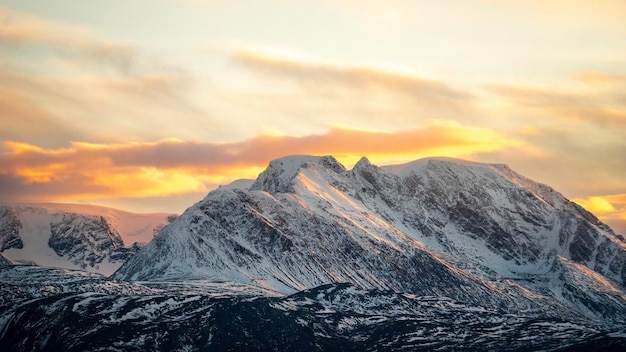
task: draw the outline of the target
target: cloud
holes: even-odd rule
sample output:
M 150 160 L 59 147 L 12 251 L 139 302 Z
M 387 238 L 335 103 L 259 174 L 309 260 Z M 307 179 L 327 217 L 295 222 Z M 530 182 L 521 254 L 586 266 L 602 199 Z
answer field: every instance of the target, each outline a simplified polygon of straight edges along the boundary
M 515 169 L 522 171 L 527 176 L 556 188 L 566 196 L 579 199 L 610 194 L 622 193 L 626 191 L 626 142 L 626 105 L 618 99 L 620 87 L 613 82 L 610 86 L 604 84 L 553 86 L 492 85 L 487 87 L 488 95 L 485 99 L 495 99 L 500 105 L 490 109 L 489 114 L 514 130 L 512 135 L 534 149 L 531 153 L 511 153 L 499 150 L 480 155 L 481 160 L 490 161 L 497 160 L 508 164 Z M 599 209 L 600 203 L 595 203 L 593 209 Z
M 290 82 L 312 94 L 323 96 L 340 96 L 348 94 L 360 97 L 366 96 L 370 98 L 391 97 L 395 99 L 407 101 L 427 108 L 458 111 L 467 108 L 472 102 L 472 95 L 453 88 L 441 82 L 423 77 L 412 72 L 409 68 L 382 62 L 370 62 L 360 65 L 347 65 L 319 60 L 282 49 L 259 45 L 237 48 L 230 53 L 231 62 L 239 66 L 273 79 L 281 79 Z
M 522 173 L 552 186 L 575 198 L 626 193 L 626 140 L 626 84 L 618 50 L 606 44 L 622 39 L 614 24 L 623 29 L 623 1 L 577 2 L 575 6 L 550 2 L 508 0 L 501 2 L 469 2 L 461 12 L 444 3 L 368 2 L 324 3 L 321 12 L 334 17 L 338 12 L 348 28 L 360 20 L 378 30 L 382 19 L 393 18 L 390 26 L 407 25 L 404 32 L 384 31 L 384 38 L 372 32 L 362 38 L 371 41 L 394 39 L 394 43 L 412 42 L 411 46 L 373 52 L 365 47 L 354 52 L 335 53 L 340 57 L 374 55 L 390 58 L 405 54 L 406 62 L 448 73 L 445 80 L 400 65 L 375 61 L 339 62 L 273 47 L 236 44 L 199 57 L 179 42 L 174 56 L 161 50 L 162 60 L 139 44 L 112 40 L 90 30 L 0 8 L 0 141 L 8 141 L 0 158 L 0 198 L 88 199 L 121 196 L 155 199 L 168 194 L 198 194 L 238 176 L 254 177 L 270 159 L 286 154 L 335 154 L 348 165 L 363 154 L 380 163 L 408 161 L 423 156 L 444 155 L 507 163 Z M 517 85 L 499 81 L 504 74 L 510 82 L 539 80 L 548 73 L 553 85 Z M 588 50 L 580 52 L 580 40 L 590 39 Z M 483 86 L 478 77 L 493 79 L 494 84 Z M 315 51 L 308 43 L 291 43 Z M 458 67 L 458 57 L 470 57 Z M 414 6 L 416 11 L 396 11 Z
M 227 52 L 231 64 L 224 73 L 193 73 L 148 57 L 139 46 L 109 40 L 86 29 L 47 20 L 3 8 L 0 42 L 7 44 L 0 51 L 7 54 L 0 64 L 0 83 L 0 93 L 4 94 L 0 112 L 12 120 L 8 127 L 0 130 L 0 139 L 13 140 L 50 147 L 60 147 L 73 140 L 107 143 L 123 142 L 129 139 L 151 141 L 173 136 L 184 139 L 235 141 L 248 138 L 268 130 L 299 136 L 322 132 L 330 126 L 357 126 L 368 129 L 393 131 L 423 126 L 435 119 L 453 120 L 471 115 L 473 96 L 436 80 L 425 78 L 404 67 L 377 62 L 371 62 L 359 65 L 328 62 L 267 47 L 237 47 Z M 245 72 L 244 81 L 237 81 L 238 73 L 234 67 Z
M 489 91 L 505 98 L 518 105 L 541 108 L 557 107 L 575 105 L 581 105 L 584 100 L 582 95 L 569 92 L 557 91 L 552 89 L 537 87 L 518 86 L 508 85 L 491 85 L 487 87 Z
M 589 210 L 597 214 L 611 213 L 615 211 L 615 207 L 605 198 L 597 196 L 593 196 L 585 199 L 575 199 L 573 200 Z
M 281 48 L 236 43 L 232 45 L 212 47 L 212 53 L 226 59 L 229 76 L 224 80 L 225 84 L 211 91 L 213 100 L 212 111 L 215 116 L 228 116 L 230 124 L 222 129 L 231 141 L 245 139 L 269 130 L 282 134 L 301 136 L 313 133 L 321 133 L 329 128 L 340 126 L 350 128 L 357 125 L 359 129 L 383 131 L 393 131 L 425 127 L 434 120 L 453 120 L 466 124 L 475 121 L 475 96 L 438 80 L 418 74 L 408 67 L 384 62 L 336 62 Z M 245 135 L 242 131 L 255 131 Z M 236 138 L 231 137 L 238 132 Z
M 73 124 L 63 123 L 64 118 L 53 111 L 49 111 L 40 105 L 31 103 L 27 100 L 17 98 L 11 94 L 4 92 L 0 88 L 0 112 L 5 118 L 2 122 L 2 130 L 0 133 L 0 139 L 9 140 L 17 140 L 22 139 L 24 135 L 28 134 L 33 141 L 38 141 L 45 144 L 53 143 L 59 140 L 63 140 L 66 136 L 71 135 L 77 136 L 82 134 Z
M 60 23 L 12 10 L 0 7 L 0 113 L 7 121 L 0 130 L 0 140 L 15 140 L 50 147 L 61 147 L 73 139 L 107 143 L 134 140 L 155 140 L 171 135 L 182 137 L 203 137 L 202 132 L 208 133 L 215 128 L 202 96 L 199 80 L 179 63 L 170 64 L 136 45 L 110 40 L 85 28 Z
M 537 86 L 523 85 L 488 85 L 486 98 L 498 102 L 490 107 L 489 114 L 510 127 L 515 138 L 534 148 L 533 152 L 515 153 L 499 150 L 481 154 L 478 158 L 485 161 L 497 160 L 508 164 L 515 169 L 536 180 L 553 186 L 567 197 L 575 198 L 594 212 L 618 207 L 612 202 L 606 202 L 605 194 L 623 194 L 626 190 L 626 139 L 626 102 L 618 98 L 623 95 L 624 83 L 618 75 L 585 70 L 585 75 L 573 75 L 589 82 L 576 81 L 568 85 Z M 604 217 L 611 225 L 626 230 L 626 224 L 615 215 Z
M 626 133 L 626 101 L 621 100 L 624 84 L 609 87 L 585 86 L 554 86 L 548 87 L 505 85 L 491 85 L 486 88 L 491 97 L 501 101 L 501 106 L 496 110 L 491 111 L 492 115 L 499 112 L 504 116 L 509 116 L 512 124 L 518 126 L 523 123 L 527 126 L 532 126 L 533 133 L 526 133 L 523 139 L 530 143 L 541 147 L 561 160 L 576 158 L 581 163 L 591 163 L 596 164 L 598 160 L 602 160 L 606 166 L 618 166 L 615 161 L 625 159 L 618 156 L 626 154 L 626 143 L 623 137 Z M 613 171 L 626 170 L 626 165 L 619 163 L 619 167 Z M 603 79 L 608 79 L 609 75 L 594 73 Z
M 558 24 L 562 26 L 579 27 L 583 25 L 591 26 L 600 24 L 624 31 L 624 13 L 626 13 L 626 3 L 621 0 L 599 0 L 592 3 L 584 0 L 559 0 L 555 1 L 527 0 L 507 0 L 503 3 L 510 3 L 517 4 L 518 9 L 522 6 L 528 11 L 548 23 Z
M 13 48 L 28 49 L 32 50 L 36 48 L 54 53 L 84 63 L 98 65 L 102 67 L 111 68 L 123 73 L 130 73 L 137 64 L 138 48 L 132 45 L 106 40 L 83 28 L 72 26 L 47 20 L 12 10 L 0 7 L 0 41 L 4 46 L 6 50 Z
M 107 77 L 92 75 L 58 78 L 34 75 L 19 69 L 12 70 L 0 64 L 0 112 L 6 119 L 0 132 L 0 139 L 21 141 L 51 147 L 66 145 L 68 140 L 83 140 L 109 143 L 127 141 L 130 135 L 135 140 L 163 138 L 165 133 L 184 137 L 199 136 L 203 130 L 211 130 L 210 115 L 192 96 L 197 84 L 188 76 L 156 72 L 144 75 L 120 77 Z
M 572 200 L 596 215 L 599 219 L 608 224 L 614 229 L 617 234 L 626 235 L 626 194 L 616 194 L 612 195 L 596 196 L 582 198 L 576 198 Z
M 503 85 L 491 85 L 487 87 L 489 92 L 503 99 L 517 111 L 524 110 L 532 112 L 525 117 L 538 120 L 548 118 L 559 123 L 566 122 L 570 123 L 591 124 L 598 128 L 613 130 L 617 127 L 621 132 L 626 132 L 626 106 L 623 95 L 623 85 L 614 90 L 607 91 L 590 89 L 584 90 L 576 90 L 557 87 L 546 88 L 542 87 Z
M 590 128 L 589 126 L 575 126 L 561 122 L 550 127 L 542 126 L 538 132 L 530 134 L 521 131 L 511 136 L 524 142 L 525 146 L 533 146 L 533 152 L 513 153 L 498 150 L 480 155 L 481 160 L 490 161 L 495 160 L 509 164 L 513 168 L 538 181 L 551 185 L 568 197 L 587 197 L 597 195 L 619 193 L 626 191 L 626 159 L 622 156 L 626 155 L 626 141 L 620 131 L 616 132 Z
M 626 74 L 612 73 L 608 73 L 597 71 L 580 71 L 573 74 L 573 78 L 578 81 L 588 84 L 626 84 Z
M 425 128 L 407 131 L 385 132 L 333 129 L 324 134 L 299 137 L 265 135 L 234 143 L 209 143 L 168 139 L 153 143 L 97 144 L 76 142 L 65 148 L 49 149 L 26 143 L 5 141 L 0 159 L 0 198 L 7 200 L 18 200 L 35 196 L 42 200 L 72 199 L 76 200 L 124 197 L 155 197 L 206 191 L 218 184 L 242 177 L 255 177 L 273 159 L 289 154 L 336 155 L 349 166 L 365 154 L 374 162 L 385 160 L 406 161 L 435 154 L 459 157 L 469 157 L 476 154 L 502 148 L 518 148 L 522 146 L 519 141 L 511 140 L 491 130 L 442 121 Z

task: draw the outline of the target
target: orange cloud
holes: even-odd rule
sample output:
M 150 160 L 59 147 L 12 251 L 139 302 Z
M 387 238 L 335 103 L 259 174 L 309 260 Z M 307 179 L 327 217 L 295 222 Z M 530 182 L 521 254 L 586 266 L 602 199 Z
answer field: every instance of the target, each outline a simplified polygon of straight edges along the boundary
M 106 144 L 73 143 L 67 148 L 47 149 L 25 143 L 3 142 L 3 152 L 0 156 L 0 186 L 2 199 L 14 199 L 38 197 L 43 200 L 165 196 L 210 190 L 218 184 L 242 177 L 255 177 L 273 159 L 288 154 L 298 154 L 335 155 L 348 166 L 366 154 L 374 162 L 407 161 L 427 156 L 440 155 L 463 157 L 504 148 L 515 148 L 523 146 L 521 142 L 509 139 L 491 130 L 442 121 L 425 128 L 406 131 L 384 132 L 333 129 L 324 134 L 300 137 L 282 136 L 261 136 L 240 142 L 217 144 L 168 139 L 153 143 Z
M 615 212 L 615 208 L 606 198 L 595 196 L 591 197 L 584 199 L 579 198 L 573 200 L 590 211 L 596 214 L 603 214 Z
M 580 104 L 582 96 L 569 92 L 564 92 L 553 89 L 540 87 L 505 85 L 491 85 L 487 87 L 490 92 L 505 98 L 516 104 L 534 107 L 544 107 L 568 105 L 575 105 Z
M 595 71 L 582 71 L 574 73 L 573 77 L 576 80 L 588 84 L 596 84 L 619 83 L 626 83 L 626 74 L 611 74 L 603 72 Z
M 626 194 L 615 194 L 617 195 L 594 196 L 583 198 L 577 198 L 572 200 L 577 203 L 589 211 L 595 214 L 601 220 L 610 226 L 619 234 L 626 235 Z

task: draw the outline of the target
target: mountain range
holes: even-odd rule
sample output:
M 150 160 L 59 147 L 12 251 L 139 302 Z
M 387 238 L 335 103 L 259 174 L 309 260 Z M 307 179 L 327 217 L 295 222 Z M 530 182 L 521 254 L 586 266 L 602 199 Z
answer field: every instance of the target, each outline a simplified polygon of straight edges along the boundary
M 0 251 L 4 257 L 16 263 L 85 270 L 110 275 L 127 259 L 153 238 L 156 232 L 167 224 L 175 215 L 162 213 L 143 214 L 133 213 L 111 208 L 89 205 L 40 203 L 0 203 Z
M 561 350 L 624 350 L 626 343 L 626 241 L 593 215 L 548 186 L 537 183 L 500 164 L 485 164 L 445 158 L 429 158 L 401 165 L 379 167 L 362 158 L 350 171 L 331 156 L 289 156 L 272 161 L 255 181 L 240 181 L 214 190 L 162 229 L 149 243 L 130 256 L 109 278 L 94 273 L 7 265 L 0 272 L 3 285 L 0 321 L 0 340 L 18 350 L 47 349 L 79 350 L 117 348 L 125 350 L 330 350 Z M 17 240 L 7 237 L 3 242 L 15 246 Z M 23 277 L 33 278 L 27 286 Z

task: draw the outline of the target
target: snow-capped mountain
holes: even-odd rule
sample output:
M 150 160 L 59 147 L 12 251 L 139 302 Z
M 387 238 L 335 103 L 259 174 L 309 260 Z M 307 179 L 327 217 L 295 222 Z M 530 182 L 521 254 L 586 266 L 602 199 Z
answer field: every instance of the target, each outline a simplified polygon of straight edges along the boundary
M 403 165 L 378 167 L 363 159 L 348 171 L 332 157 L 293 156 L 274 160 L 255 181 L 243 180 L 216 189 L 160 231 L 158 235 L 109 277 L 83 271 L 0 264 L 0 345 L 16 351 L 49 350 L 199 351 L 244 350 L 324 351 L 331 350 L 360 351 L 392 350 L 421 351 L 626 351 L 625 241 L 595 217 L 550 188 L 523 177 L 505 166 L 448 159 L 426 159 Z M 78 220 L 66 213 L 47 226 L 62 235 L 74 228 L 110 228 L 90 243 L 120 243 L 111 229 L 123 227 L 102 217 Z M 5 215 L 1 221 L 3 243 L 12 243 L 6 252 L 29 247 L 31 241 L 22 235 L 25 210 L 15 216 Z M 64 250 L 65 236 L 49 236 L 62 244 L 57 246 Z
M 0 252 L 7 258 L 17 263 L 74 269 L 82 269 L 107 275 L 111 274 L 131 255 L 137 252 L 141 246 L 150 241 L 154 235 L 154 230 L 167 224 L 169 214 L 158 213 L 154 214 L 137 214 L 100 206 L 65 204 L 16 204 L 0 204 Z
M 403 165 L 380 168 L 363 159 L 348 171 L 332 157 L 292 156 L 274 160 L 249 188 L 223 187 L 212 192 L 203 200 L 191 207 L 137 254 L 127 261 L 112 277 L 123 280 L 158 281 L 205 279 L 232 281 L 288 294 L 330 283 L 349 283 L 361 289 L 390 290 L 424 296 L 441 296 L 475 305 L 497 307 L 510 312 L 550 310 L 568 311 L 599 319 L 624 322 L 626 314 L 626 295 L 623 290 L 626 272 L 626 243 L 596 218 L 549 187 L 527 179 L 504 165 L 485 164 L 446 159 L 427 159 Z

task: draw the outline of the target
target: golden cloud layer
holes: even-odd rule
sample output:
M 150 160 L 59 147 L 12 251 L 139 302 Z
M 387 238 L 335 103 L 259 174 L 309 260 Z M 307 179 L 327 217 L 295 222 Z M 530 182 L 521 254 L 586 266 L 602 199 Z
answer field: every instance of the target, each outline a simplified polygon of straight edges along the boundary
M 602 221 L 611 225 L 618 233 L 618 234 L 626 228 L 626 194 L 614 194 L 616 195 L 595 196 L 584 198 L 576 198 L 572 200 L 577 203 L 597 216 Z
M 589 84 L 618 84 L 626 82 L 626 74 L 621 74 L 617 73 L 611 74 L 603 72 L 595 71 L 581 71 L 573 74 L 574 79 Z
M 0 173 L 2 181 L 0 198 L 17 200 L 21 197 L 32 197 L 36 194 L 44 200 L 56 198 L 61 194 L 67 199 L 162 196 L 208 190 L 217 184 L 243 177 L 255 177 L 270 160 L 289 154 L 337 155 L 341 161 L 349 165 L 365 154 L 374 162 L 389 160 L 405 161 L 436 154 L 457 157 L 468 157 L 478 153 L 523 146 L 522 142 L 510 139 L 492 130 L 462 125 L 453 122 L 439 121 L 426 128 L 407 131 L 381 132 L 333 129 L 324 134 L 299 137 L 265 135 L 236 143 L 215 144 L 168 139 L 153 143 L 109 144 L 73 143 L 68 148 L 48 149 L 30 144 L 8 141 L 3 144 L 4 151 L 0 159 Z M 47 186 L 55 191 L 49 194 L 45 191 Z

